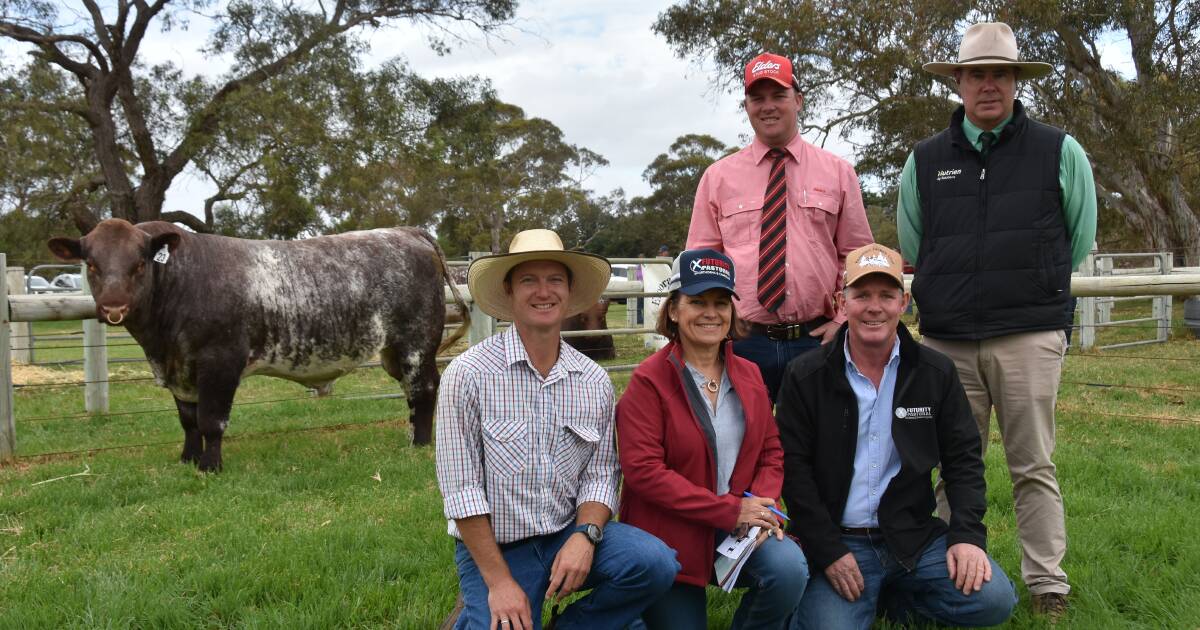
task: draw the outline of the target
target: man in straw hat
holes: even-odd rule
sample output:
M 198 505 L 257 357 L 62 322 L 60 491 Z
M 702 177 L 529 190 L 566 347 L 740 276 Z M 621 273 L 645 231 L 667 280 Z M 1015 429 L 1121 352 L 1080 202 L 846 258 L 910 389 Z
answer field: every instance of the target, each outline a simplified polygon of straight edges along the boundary
M 962 38 L 958 62 L 924 64 L 924 70 L 954 79 L 962 100 L 946 129 L 918 144 L 904 165 L 898 208 L 898 228 L 903 254 L 916 265 L 913 294 L 919 308 L 922 342 L 952 357 L 959 371 L 986 449 L 991 411 L 995 408 L 1012 480 L 1019 537 L 1023 548 L 1022 577 L 1031 594 L 1034 611 L 1056 620 L 1065 612 L 1070 588 L 1062 564 L 1067 545 L 1063 502 L 1051 458 L 1055 443 L 1054 407 L 1066 345 L 1071 274 L 1094 244 L 1096 224 L 1096 196 L 1090 165 L 1080 144 L 1062 130 L 1030 119 L 1015 94 L 1017 80 L 1044 76 L 1053 70 L 1048 63 L 1020 61 L 1015 37 L 1006 23 L 983 23 L 970 26 Z M 944 518 L 950 517 L 943 493 L 939 493 L 939 510 Z
M 917 344 L 899 320 L 910 300 L 903 288 L 901 255 L 885 246 L 869 244 L 847 255 L 844 289 L 837 297 L 839 311 L 847 320 L 831 344 L 793 360 L 784 377 L 776 410 L 784 454 L 784 498 L 792 518 L 790 531 L 799 537 L 813 574 L 793 619 L 792 630 L 867 630 L 879 612 L 897 623 L 926 622 L 954 626 L 990 626 L 1007 621 L 1017 600 L 1013 586 L 1001 568 L 986 553 L 987 530 L 982 522 L 987 503 L 980 439 L 952 362 L 940 353 Z M 954 515 L 948 524 L 931 514 L 934 501 L 931 472 L 940 463 Z
M 540 629 L 542 602 L 547 597 L 560 599 L 577 590 L 594 589 L 565 610 L 557 628 L 623 628 L 672 584 L 679 567 L 672 550 L 658 539 L 634 527 L 608 521 L 616 507 L 619 477 L 613 425 L 614 392 L 606 371 L 560 339 L 561 322 L 595 304 L 609 282 L 610 265 L 603 257 L 564 250 L 557 233 L 538 229 L 515 235 L 508 253 L 476 259 L 467 273 L 471 297 L 484 312 L 513 326 L 472 347 L 452 361 L 442 376 L 437 409 L 436 448 L 437 475 L 450 535 L 456 538 L 456 560 L 464 606 L 455 628 Z
M 843 259 L 848 252 L 873 240 L 856 173 L 847 161 L 801 138 L 798 119 L 804 101 L 789 58 L 765 52 L 748 62 L 744 70 L 745 110 L 755 138 L 747 147 L 710 165 L 703 175 L 696 191 L 686 249 L 712 248 L 730 257 L 736 266 L 739 315 L 747 328 L 745 337 L 734 343 L 734 352 L 758 365 L 770 398 L 774 403 L 785 367 L 792 358 L 831 341 L 841 322 L 835 311 L 832 297 L 840 287 Z

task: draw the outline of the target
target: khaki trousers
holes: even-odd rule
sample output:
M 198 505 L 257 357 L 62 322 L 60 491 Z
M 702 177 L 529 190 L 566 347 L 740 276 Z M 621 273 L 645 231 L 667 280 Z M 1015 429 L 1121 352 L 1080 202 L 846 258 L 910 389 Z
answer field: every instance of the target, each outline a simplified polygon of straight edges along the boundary
M 980 432 L 983 451 L 988 447 L 991 411 L 995 409 L 1012 483 L 1018 533 L 1022 549 L 1021 576 L 1031 594 L 1068 593 L 1070 588 L 1061 565 L 1066 552 L 1066 535 L 1064 509 L 1052 456 L 1055 446 L 1055 406 L 1063 359 L 1067 346 L 1064 331 L 1057 330 L 1014 334 L 980 341 L 954 341 L 923 337 L 923 344 L 950 357 L 956 366 Z M 950 512 L 940 478 L 936 490 L 939 516 L 948 521 Z

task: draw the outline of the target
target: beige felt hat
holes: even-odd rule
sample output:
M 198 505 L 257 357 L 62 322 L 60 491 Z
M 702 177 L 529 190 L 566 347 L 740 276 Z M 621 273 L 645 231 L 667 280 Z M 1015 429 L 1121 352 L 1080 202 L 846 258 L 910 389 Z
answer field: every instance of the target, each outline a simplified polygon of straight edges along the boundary
M 849 253 L 845 260 L 844 286 L 850 287 L 865 277 L 874 274 L 882 274 L 890 277 L 903 287 L 903 262 L 900 254 L 885 246 L 873 243 L 863 246 Z
M 491 255 L 474 260 L 468 271 L 468 287 L 472 298 L 484 312 L 499 320 L 513 321 L 511 299 L 504 286 L 504 278 L 513 267 L 527 261 L 548 260 L 561 263 L 570 270 L 572 278 L 566 316 L 570 317 L 582 312 L 597 302 L 608 285 L 612 269 L 606 258 L 592 254 L 565 250 L 559 237 L 553 230 L 533 229 L 520 232 L 513 237 L 507 254 Z
M 952 76 L 956 69 L 971 66 L 1012 66 L 1020 69 L 1019 79 L 1042 77 L 1048 74 L 1054 69 L 1049 63 L 1020 61 L 1016 40 L 1011 28 L 1006 23 L 978 23 L 969 27 L 964 34 L 959 48 L 959 60 L 955 62 L 936 62 L 926 63 L 922 67 L 925 71 L 944 76 Z

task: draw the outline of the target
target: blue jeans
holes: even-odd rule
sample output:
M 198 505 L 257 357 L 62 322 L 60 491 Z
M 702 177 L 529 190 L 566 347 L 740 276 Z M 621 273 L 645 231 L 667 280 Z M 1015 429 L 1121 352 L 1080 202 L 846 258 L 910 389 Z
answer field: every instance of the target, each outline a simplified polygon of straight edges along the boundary
M 868 629 L 878 613 L 897 623 L 934 623 L 940 625 L 977 627 L 999 625 L 1008 619 L 1017 601 L 1015 589 L 1003 570 L 989 557 L 993 577 L 977 592 L 967 595 L 956 589 L 949 577 L 946 562 L 946 536 L 937 537 L 922 553 L 914 570 L 909 572 L 892 556 L 882 538 L 846 535 L 841 539 L 853 552 L 866 588 L 857 601 L 849 602 L 835 591 L 823 574 L 814 575 L 792 621 L 791 630 Z
M 745 338 L 734 342 L 733 350 L 735 354 L 756 364 L 759 368 L 771 401 L 775 402 L 787 364 L 794 358 L 810 350 L 820 347 L 820 338 L 808 336 L 792 340 L 778 341 L 772 340 L 762 334 L 753 333 Z
M 787 536 L 781 541 L 771 537 L 753 552 L 739 575 L 736 587 L 749 589 L 743 596 L 731 626 L 732 630 L 767 629 L 780 629 L 794 611 L 804 592 L 809 576 L 806 558 L 796 543 Z M 647 608 L 643 616 L 646 626 L 652 630 L 706 628 L 706 596 L 704 587 L 676 583 L 667 594 Z
M 596 548 L 591 570 L 581 590 L 591 589 L 590 593 L 570 605 L 561 616 L 556 627 L 562 630 L 574 628 L 621 629 L 639 617 L 644 608 L 669 589 L 680 567 L 675 558 L 675 552 L 656 537 L 632 526 L 611 522 L 604 527 L 604 538 Z M 511 574 L 529 599 L 535 629 L 541 629 L 541 611 L 554 559 L 574 530 L 573 524 L 555 534 L 530 538 L 518 544 L 503 547 L 502 552 Z M 490 616 L 487 587 L 466 546 L 459 540 L 456 545 L 456 560 L 464 606 L 455 629 L 489 629 Z

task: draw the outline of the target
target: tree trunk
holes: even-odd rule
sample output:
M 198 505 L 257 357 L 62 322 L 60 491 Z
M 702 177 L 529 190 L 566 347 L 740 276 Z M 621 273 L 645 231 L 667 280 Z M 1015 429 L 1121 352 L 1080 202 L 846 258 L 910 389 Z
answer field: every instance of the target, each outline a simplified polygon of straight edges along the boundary
M 491 230 L 491 249 L 492 253 L 497 254 L 502 252 L 501 245 L 501 235 L 503 227 L 504 219 L 503 209 L 498 206 L 492 211 Z
M 1168 243 L 1176 255 L 1182 256 L 1184 266 L 1191 266 L 1200 265 L 1200 219 L 1189 204 L 1184 187 L 1178 174 L 1171 174 L 1170 204 L 1170 220 L 1167 227 L 1171 238 Z
M 1113 205 L 1133 229 L 1142 236 L 1146 248 L 1154 250 L 1168 250 L 1183 257 L 1185 265 L 1200 265 L 1200 221 L 1187 200 L 1178 175 L 1152 171 L 1148 173 L 1136 167 L 1118 171 L 1099 161 L 1095 167 L 1097 184 L 1102 188 L 1121 196 Z

